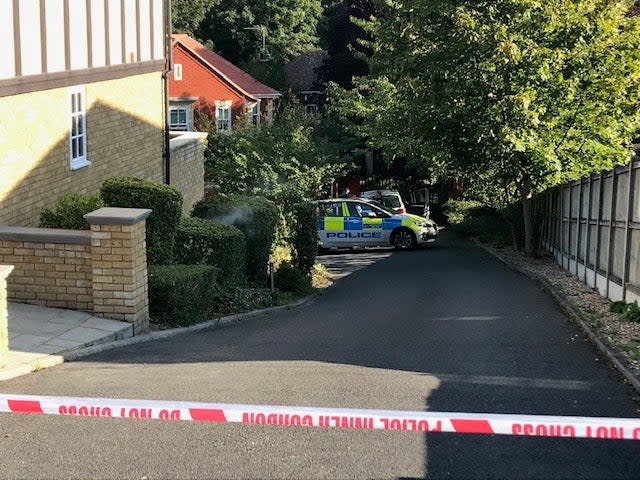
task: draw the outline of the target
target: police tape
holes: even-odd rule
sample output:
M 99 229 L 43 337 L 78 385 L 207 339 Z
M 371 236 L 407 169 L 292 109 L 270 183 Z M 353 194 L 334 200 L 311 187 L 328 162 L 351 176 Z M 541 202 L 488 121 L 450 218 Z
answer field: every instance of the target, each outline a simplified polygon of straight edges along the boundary
M 640 440 L 640 418 L 620 418 L 497 414 L 445 412 L 424 412 L 255 405 L 203 403 L 174 401 L 139 400 L 77 397 L 43 396 L 0 394 L 0 412 L 59 415 L 66 416 L 97 417 L 248 424 L 369 430 L 382 430 L 478 434 L 631 440 Z

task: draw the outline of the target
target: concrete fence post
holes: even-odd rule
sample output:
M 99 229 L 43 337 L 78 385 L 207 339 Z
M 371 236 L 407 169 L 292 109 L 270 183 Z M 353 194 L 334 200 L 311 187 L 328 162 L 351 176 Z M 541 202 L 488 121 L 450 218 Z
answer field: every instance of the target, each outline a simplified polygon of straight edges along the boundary
M 13 265 L 0 265 L 0 368 L 6 364 L 9 348 L 8 319 L 7 300 L 7 284 L 6 279 L 13 269 Z
M 91 227 L 91 249 L 93 280 L 93 310 L 95 314 L 108 318 L 127 321 L 133 324 L 134 334 L 146 331 L 149 326 L 149 315 L 145 229 L 146 219 L 152 212 L 148 209 L 116 208 L 108 207 L 99 209 L 84 216 Z

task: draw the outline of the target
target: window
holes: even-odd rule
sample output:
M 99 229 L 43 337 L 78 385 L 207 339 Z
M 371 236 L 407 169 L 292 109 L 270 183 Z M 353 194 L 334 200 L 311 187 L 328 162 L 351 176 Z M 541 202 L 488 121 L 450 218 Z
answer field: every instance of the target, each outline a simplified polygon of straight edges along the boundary
M 182 80 L 182 64 L 174 64 L 173 67 L 173 72 L 174 80 L 178 81 Z
M 231 131 L 231 106 L 218 106 L 216 109 L 216 119 L 217 131 L 221 133 L 227 133 Z
M 251 112 L 253 124 L 257 127 L 261 126 L 260 125 L 260 112 L 259 103 L 256 103 L 253 107 Z
M 170 117 L 169 124 L 171 130 L 179 130 L 184 131 L 188 130 L 188 113 L 187 108 L 170 108 Z
M 327 202 L 320 202 L 318 205 L 318 215 L 321 217 L 343 217 L 342 202 L 335 202 L 331 203 Z
M 70 121 L 70 168 L 73 170 L 81 168 L 90 164 L 87 158 L 86 116 L 86 99 L 84 86 L 74 87 L 69 89 Z
M 318 114 L 319 112 L 319 108 L 317 104 L 308 104 L 306 105 L 305 106 L 305 114 L 308 116 L 313 116 Z

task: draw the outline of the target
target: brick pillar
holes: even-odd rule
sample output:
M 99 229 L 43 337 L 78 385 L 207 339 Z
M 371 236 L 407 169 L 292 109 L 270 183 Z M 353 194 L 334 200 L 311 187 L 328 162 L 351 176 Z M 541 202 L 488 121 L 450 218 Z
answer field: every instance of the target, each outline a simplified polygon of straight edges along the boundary
M 84 216 L 91 226 L 91 246 L 93 298 L 93 311 L 96 315 L 108 318 L 127 321 L 133 324 L 134 334 L 148 330 L 149 322 L 147 267 L 145 236 L 145 221 L 152 211 L 148 209 L 116 208 L 107 207 L 99 209 Z
M 0 367 L 2 367 L 6 364 L 9 347 L 8 322 L 7 299 L 7 284 L 6 279 L 13 269 L 13 265 L 0 265 Z

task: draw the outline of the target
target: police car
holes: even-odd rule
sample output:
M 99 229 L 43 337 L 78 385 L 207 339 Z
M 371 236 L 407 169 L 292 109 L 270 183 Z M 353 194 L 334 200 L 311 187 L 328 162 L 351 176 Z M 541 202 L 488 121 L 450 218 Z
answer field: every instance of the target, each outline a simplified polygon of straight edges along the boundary
M 321 249 L 381 246 L 392 246 L 400 250 L 412 249 L 419 245 L 434 243 L 438 234 L 437 225 L 431 220 L 411 214 L 397 214 L 386 208 L 368 201 L 353 199 L 343 199 L 335 198 L 317 201 L 319 245 Z

